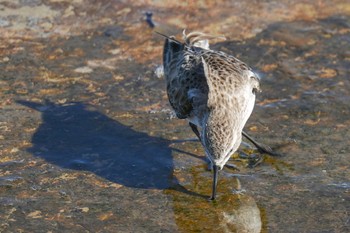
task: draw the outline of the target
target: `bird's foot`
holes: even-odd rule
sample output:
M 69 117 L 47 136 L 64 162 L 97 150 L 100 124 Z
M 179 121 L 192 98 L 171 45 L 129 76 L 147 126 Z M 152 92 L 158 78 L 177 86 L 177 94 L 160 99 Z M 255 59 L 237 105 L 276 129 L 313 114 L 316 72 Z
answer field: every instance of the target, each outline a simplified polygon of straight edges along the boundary
M 250 155 L 242 151 L 240 151 L 239 154 L 239 158 L 243 160 L 247 161 L 247 163 L 246 167 L 251 168 L 253 168 L 257 166 L 263 162 L 264 160 L 264 155 L 250 154 Z
M 225 164 L 225 167 L 235 170 L 240 171 L 240 170 L 236 165 L 232 164 Z
M 252 168 L 254 168 L 260 164 L 264 161 L 264 156 L 262 155 L 257 155 L 253 154 L 249 156 L 248 159 L 248 163 L 247 167 Z
M 259 146 L 257 146 L 257 148 L 260 154 L 267 154 L 271 156 L 279 157 L 282 156 L 282 155 L 278 153 L 273 151 L 271 148 L 271 147 L 268 146 L 263 144 L 259 144 Z

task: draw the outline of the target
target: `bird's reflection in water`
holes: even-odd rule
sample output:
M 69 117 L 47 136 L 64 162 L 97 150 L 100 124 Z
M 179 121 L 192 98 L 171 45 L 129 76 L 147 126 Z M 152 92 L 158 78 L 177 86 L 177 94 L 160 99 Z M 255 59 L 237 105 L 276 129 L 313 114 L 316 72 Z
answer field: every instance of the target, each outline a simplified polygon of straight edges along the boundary
M 210 176 L 208 176 L 204 166 L 199 167 L 192 168 L 190 172 L 192 178 L 189 179 L 187 175 L 189 171 L 179 171 L 174 174 L 181 182 L 184 186 L 179 185 L 171 189 L 164 191 L 168 194 L 173 196 L 173 205 L 176 221 L 180 231 L 187 232 L 223 232 L 258 233 L 262 232 L 263 226 L 262 215 L 258 206 L 253 197 L 246 193 L 235 194 L 234 191 L 239 186 L 237 177 L 223 176 L 220 182 L 220 194 L 215 202 L 208 201 L 209 196 L 203 199 L 203 195 L 210 193 Z M 188 195 L 180 190 L 184 189 L 195 192 L 201 195 L 196 196 Z
M 262 229 L 262 225 L 260 209 L 258 207 L 255 201 L 251 196 L 245 195 L 241 195 L 237 198 L 239 203 L 236 207 L 230 210 L 224 211 L 222 213 L 222 218 L 220 222 L 222 228 L 224 232 L 230 232 L 253 233 L 260 233 Z

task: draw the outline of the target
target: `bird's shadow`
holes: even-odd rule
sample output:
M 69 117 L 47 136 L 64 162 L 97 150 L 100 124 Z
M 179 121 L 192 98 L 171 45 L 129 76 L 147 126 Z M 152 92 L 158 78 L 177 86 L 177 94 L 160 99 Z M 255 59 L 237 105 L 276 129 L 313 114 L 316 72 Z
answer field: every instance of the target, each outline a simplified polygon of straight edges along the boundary
M 115 182 L 128 187 L 151 189 L 165 189 L 175 185 L 172 177 L 173 167 L 173 161 L 171 149 L 169 146 L 170 141 L 157 137 L 150 136 L 145 133 L 139 132 L 114 120 L 99 112 L 92 106 L 77 102 L 61 105 L 50 103 L 43 104 L 26 101 L 17 101 L 17 103 L 36 110 L 42 112 L 42 122 L 32 138 L 32 147 L 27 150 L 36 156 L 40 157 L 53 164 L 69 169 L 89 171 L 110 181 Z

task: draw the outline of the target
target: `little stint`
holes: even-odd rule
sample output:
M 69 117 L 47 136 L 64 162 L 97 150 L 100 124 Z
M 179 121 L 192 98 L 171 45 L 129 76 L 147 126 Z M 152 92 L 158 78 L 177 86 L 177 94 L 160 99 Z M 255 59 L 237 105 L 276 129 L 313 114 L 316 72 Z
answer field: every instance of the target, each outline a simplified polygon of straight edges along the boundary
M 241 144 L 242 134 L 250 140 L 258 148 L 260 152 L 269 153 L 273 153 L 270 148 L 259 144 L 243 132 L 243 128 L 251 114 L 255 103 L 255 95 L 260 89 L 259 78 L 245 63 L 232 56 L 220 51 L 215 51 L 210 49 L 208 40 L 216 37 L 199 32 L 193 32 L 186 35 L 184 31 L 184 42 L 181 42 L 172 37 L 160 34 L 166 38 L 163 53 L 163 60 L 164 74 L 167 85 L 167 92 L 170 103 L 178 118 L 183 119 L 187 119 L 192 130 L 197 135 L 205 150 L 206 155 L 210 160 L 213 172 L 213 180 L 211 200 L 216 199 L 216 190 L 218 177 L 218 173 Z

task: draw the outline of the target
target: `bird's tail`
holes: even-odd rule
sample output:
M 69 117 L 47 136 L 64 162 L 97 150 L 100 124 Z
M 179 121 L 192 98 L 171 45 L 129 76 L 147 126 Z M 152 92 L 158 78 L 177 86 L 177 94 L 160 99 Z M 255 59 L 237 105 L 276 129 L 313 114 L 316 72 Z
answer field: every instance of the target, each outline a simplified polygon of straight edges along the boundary
M 158 32 L 155 32 L 158 34 L 166 38 L 165 41 L 163 49 L 163 62 L 164 74 L 168 74 L 172 72 L 171 71 L 175 69 L 177 67 L 174 67 L 181 56 L 182 52 L 183 51 L 185 46 L 184 43 L 180 42 L 181 41 L 176 40 L 174 36 L 168 36 Z
M 187 48 L 192 48 L 192 47 L 196 48 L 209 49 L 209 39 L 226 39 L 222 36 L 215 36 L 207 34 L 200 32 L 192 32 L 187 35 L 184 29 L 183 33 L 183 37 L 184 43 L 178 40 L 173 36 L 168 36 L 156 31 L 156 33 L 164 37 L 165 37 L 165 41 L 163 51 L 163 64 L 164 72 L 165 76 L 166 76 L 176 70 L 176 65 L 179 60 L 183 58 L 183 54 L 184 50 L 191 51 Z

